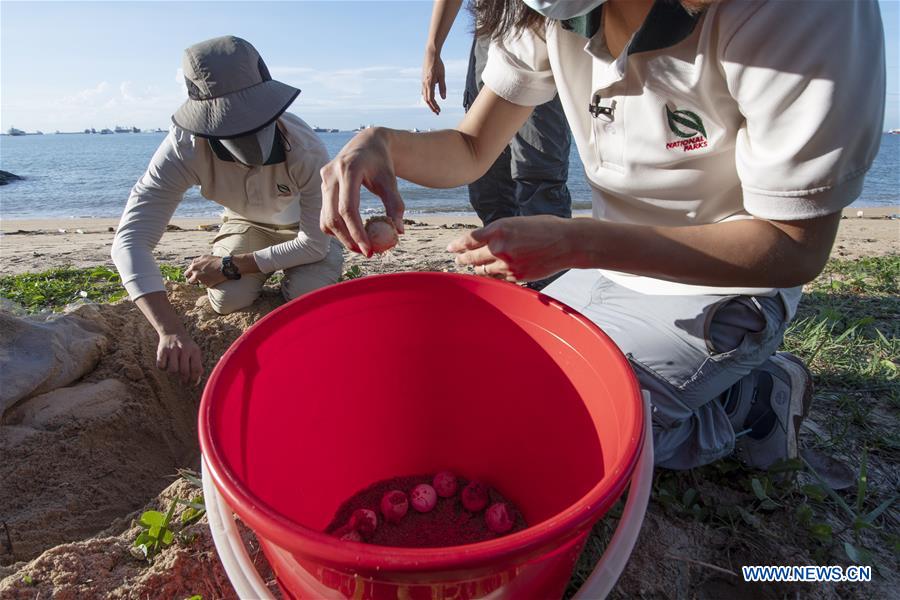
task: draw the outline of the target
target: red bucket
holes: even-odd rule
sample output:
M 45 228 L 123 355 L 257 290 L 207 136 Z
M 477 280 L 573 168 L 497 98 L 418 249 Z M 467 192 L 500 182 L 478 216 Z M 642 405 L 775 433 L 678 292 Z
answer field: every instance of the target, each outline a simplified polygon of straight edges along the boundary
M 243 334 L 220 360 L 206 387 L 200 409 L 199 430 L 205 468 L 230 509 L 255 532 L 286 597 L 321 597 L 327 593 L 357 598 L 560 597 L 588 533 L 626 488 L 640 452 L 645 428 L 639 389 L 629 364 L 611 340 L 592 323 L 561 303 L 517 286 L 484 278 L 436 273 L 407 273 L 363 278 L 316 291 L 277 309 Z M 438 548 L 392 548 L 341 541 L 322 532 L 342 502 L 370 483 L 400 475 L 434 472 L 446 469 L 488 482 L 519 506 L 531 527 L 517 533 L 477 544 Z

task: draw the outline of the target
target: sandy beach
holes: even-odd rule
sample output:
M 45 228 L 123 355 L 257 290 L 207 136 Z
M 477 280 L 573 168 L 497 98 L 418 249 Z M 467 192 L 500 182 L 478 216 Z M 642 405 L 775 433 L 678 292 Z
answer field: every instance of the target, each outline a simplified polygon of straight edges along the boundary
M 0 221 L 0 275 L 39 271 L 66 265 L 81 267 L 112 264 L 109 253 L 118 219 L 63 219 L 5 220 Z M 367 260 L 345 252 L 346 266 L 368 263 L 364 271 L 371 273 L 419 270 L 455 270 L 452 258 L 445 250 L 446 245 L 461 233 L 461 229 L 474 227 L 480 224 L 476 216 L 414 216 L 399 246 L 388 255 Z M 833 257 L 850 259 L 865 256 L 880 256 L 900 253 L 900 219 L 890 219 L 891 215 L 900 214 L 900 205 L 894 207 L 846 209 L 832 253 Z M 215 218 L 201 219 L 174 219 L 155 251 L 158 262 L 187 265 L 192 257 L 205 253 L 211 245 L 218 222 Z M 856 216 L 861 210 L 863 217 Z
M 196 417 L 202 387 L 186 386 L 155 367 L 157 335 L 132 301 L 124 300 L 98 304 L 75 302 L 62 314 L 44 313 L 26 321 L 0 311 L 0 338 L 20 356 L 61 353 L 57 361 L 73 373 L 67 380 L 45 385 L 0 416 L 0 598 L 124 598 L 236 598 L 214 550 L 206 518 L 180 525 L 178 540 L 148 562 L 134 546 L 142 511 L 178 506 L 176 521 L 183 519 L 185 500 L 197 497 L 198 489 L 175 473 L 180 467 L 198 468 Z M 866 587 L 787 584 L 740 584 L 739 564 L 844 564 L 842 555 L 820 557 L 794 512 L 795 495 L 783 497 L 784 509 L 759 508 L 753 495 L 726 482 L 735 475 L 708 469 L 687 479 L 661 473 L 655 486 L 671 488 L 684 509 L 665 504 L 659 491 L 645 518 L 640 539 L 612 598 L 725 597 L 781 598 L 798 594 L 817 599 L 884 597 L 897 588 L 896 575 L 882 575 Z M 802 317 L 824 312 L 832 317 L 881 327 L 869 340 L 884 340 L 885 350 L 873 350 L 854 337 L 834 337 L 836 344 L 871 352 L 857 359 L 867 369 L 847 405 L 850 374 L 837 372 L 819 337 L 795 335 L 789 342 L 809 356 L 824 354 L 813 370 L 822 385 L 803 434 L 806 446 L 848 444 L 848 450 L 829 452 L 855 463 L 864 441 L 896 431 L 897 413 L 884 398 L 897 383 L 884 363 L 896 363 L 897 302 L 854 284 L 827 295 L 813 283 L 802 310 Z M 117 219 L 45 219 L 0 222 L 0 275 L 42 271 L 55 267 L 112 265 L 109 254 Z M 397 249 L 369 260 L 345 251 L 345 270 L 355 267 L 364 275 L 402 271 L 457 271 L 446 243 L 479 223 L 473 216 L 412 217 Z M 207 308 L 201 287 L 169 282 L 169 298 L 203 353 L 206 375 L 240 333 L 284 301 L 272 285 L 247 309 L 220 317 Z M 843 259 L 900 255 L 899 207 L 846 210 L 831 256 Z M 175 219 L 154 253 L 160 263 L 186 266 L 191 258 L 208 251 L 217 227 L 217 219 Z M 883 441 L 868 461 L 870 510 L 896 491 L 896 459 Z M 575 576 L 591 568 L 612 532 L 613 520 L 605 520 L 595 530 Z M 244 528 L 241 533 L 271 590 L 276 581 L 253 535 Z M 698 522 L 696 510 L 732 510 L 732 504 L 741 506 L 727 528 L 708 516 Z M 891 560 L 889 547 L 877 540 L 873 529 L 864 532 L 866 545 L 883 563 Z M 848 406 L 869 410 L 863 424 L 846 431 Z M 81 331 L 77 343 L 93 349 L 90 356 L 62 334 L 71 330 Z M 890 509 L 878 529 L 890 530 L 900 517 Z M 840 536 L 840 512 L 836 509 L 825 515 Z M 34 353 L 23 343 L 28 330 Z

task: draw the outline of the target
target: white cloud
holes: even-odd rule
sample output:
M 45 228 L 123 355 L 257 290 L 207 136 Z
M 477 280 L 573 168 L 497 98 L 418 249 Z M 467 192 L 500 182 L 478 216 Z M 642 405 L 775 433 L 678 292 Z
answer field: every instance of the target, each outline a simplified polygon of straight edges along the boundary
M 448 126 L 456 123 L 462 114 L 461 101 L 467 65 L 466 60 L 447 60 L 445 66 L 449 99 L 439 101 L 442 107 L 441 117 L 434 118 L 421 101 L 421 66 L 380 64 L 328 70 L 303 66 L 282 65 L 270 68 L 274 78 L 299 88 L 304 91 L 290 110 L 315 125 L 346 128 L 370 122 L 402 127 Z M 149 80 L 138 77 L 118 82 L 103 80 L 90 87 L 45 100 L 15 101 L 8 97 L 4 98 L 4 119 L 17 126 L 48 131 L 135 125 L 144 128 L 166 126 L 172 113 L 186 98 L 182 68 L 177 68 L 171 79 L 167 77 Z
M 72 105 L 78 105 L 91 103 L 96 98 L 107 94 L 111 87 L 106 81 L 102 81 L 94 87 L 85 89 L 71 95 L 64 97 L 60 100 L 63 104 Z

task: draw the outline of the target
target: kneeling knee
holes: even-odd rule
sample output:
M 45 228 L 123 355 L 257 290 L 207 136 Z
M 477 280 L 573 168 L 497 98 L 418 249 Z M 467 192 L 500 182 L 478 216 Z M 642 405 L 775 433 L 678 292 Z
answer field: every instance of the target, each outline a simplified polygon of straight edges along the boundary
M 219 315 L 226 315 L 243 309 L 251 305 L 256 300 L 256 295 L 252 296 L 224 293 L 208 293 L 209 300 L 211 308 Z

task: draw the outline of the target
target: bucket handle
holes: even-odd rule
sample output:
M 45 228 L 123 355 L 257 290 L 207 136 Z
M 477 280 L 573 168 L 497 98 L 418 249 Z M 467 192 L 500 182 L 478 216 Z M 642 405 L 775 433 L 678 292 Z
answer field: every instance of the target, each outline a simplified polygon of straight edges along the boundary
M 257 598 L 261 600 L 274 600 L 274 597 L 258 573 L 249 556 L 236 526 L 232 512 L 218 492 L 208 470 L 205 457 L 201 458 L 201 476 L 208 521 L 214 544 L 227 576 L 240 599 Z
M 652 483 L 654 461 L 650 398 L 649 392 L 642 390 L 644 409 L 644 443 L 632 478 L 628 495 L 618 526 L 606 550 L 589 577 L 575 595 L 576 599 L 605 599 L 622 573 L 638 537 L 648 505 Z M 201 475 L 208 520 L 214 543 L 225 571 L 239 598 L 244 599 L 275 600 L 273 596 L 253 565 L 234 522 L 233 513 L 219 493 L 209 474 L 205 458 L 201 459 Z M 340 598 L 334 590 L 324 588 L 309 573 L 296 575 L 307 575 L 305 583 L 321 592 L 323 598 Z
M 653 478 L 654 458 L 650 396 L 648 391 L 642 390 L 644 409 L 644 443 L 630 485 L 623 512 L 613 536 L 605 551 L 589 577 L 572 598 L 577 599 L 598 599 L 606 598 L 621 575 L 632 552 L 640 531 L 649 501 Z

